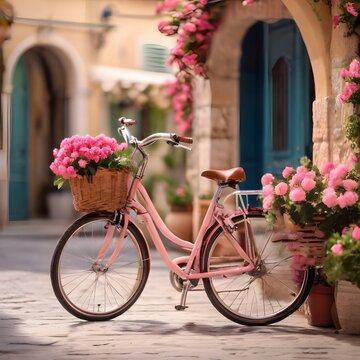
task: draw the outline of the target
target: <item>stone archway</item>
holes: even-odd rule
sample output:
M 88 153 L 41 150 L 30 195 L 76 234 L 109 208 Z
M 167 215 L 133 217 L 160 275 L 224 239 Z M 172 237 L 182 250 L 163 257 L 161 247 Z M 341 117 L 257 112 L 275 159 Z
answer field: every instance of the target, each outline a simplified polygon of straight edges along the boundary
M 66 79 L 66 84 L 63 90 L 66 103 L 62 105 L 67 108 L 67 133 L 86 133 L 88 124 L 87 119 L 87 86 L 84 72 L 85 68 L 81 59 L 76 50 L 67 42 L 64 39 L 50 32 L 30 37 L 19 43 L 8 59 L 4 80 L 4 91 L 2 95 L 4 107 L 3 121 L 4 125 L 5 139 L 4 150 L 0 155 L 2 163 L 7 165 L 0 169 L 1 195 L 1 217 L 0 226 L 4 224 L 8 221 L 8 206 L 9 192 L 8 188 L 10 171 L 11 107 L 11 100 L 13 89 L 13 78 L 17 64 L 22 57 L 26 54 L 33 58 L 36 52 L 41 55 L 40 58 L 50 72 L 50 76 L 56 76 L 56 68 L 60 63 L 64 69 L 63 74 Z M 59 124 L 59 120 L 54 122 Z

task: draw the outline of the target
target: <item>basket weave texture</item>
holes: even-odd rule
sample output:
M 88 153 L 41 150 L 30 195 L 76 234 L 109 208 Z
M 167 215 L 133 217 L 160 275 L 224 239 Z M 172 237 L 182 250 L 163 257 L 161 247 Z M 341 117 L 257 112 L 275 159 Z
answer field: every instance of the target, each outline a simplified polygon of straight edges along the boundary
M 69 179 L 71 191 L 73 196 L 73 202 L 75 210 L 83 212 L 88 212 L 97 210 L 110 211 L 114 211 L 125 206 L 127 195 L 127 182 L 130 172 L 124 170 L 120 171 L 112 169 L 99 168 L 94 176 L 88 178 L 85 176 L 77 176 L 79 177 Z
M 324 217 L 320 215 L 314 217 L 313 223 L 307 225 L 302 228 L 296 225 L 292 222 L 288 216 L 284 216 L 285 220 L 285 225 L 289 233 L 284 232 L 283 240 L 295 241 L 300 244 L 297 250 L 305 249 L 309 251 L 309 256 L 315 259 L 315 265 L 320 266 L 323 264 L 325 257 L 325 253 L 324 244 L 327 239 L 323 237 L 325 236 L 319 230 L 318 226 L 320 222 L 324 220 Z M 296 236 L 286 240 L 286 236 L 291 233 Z

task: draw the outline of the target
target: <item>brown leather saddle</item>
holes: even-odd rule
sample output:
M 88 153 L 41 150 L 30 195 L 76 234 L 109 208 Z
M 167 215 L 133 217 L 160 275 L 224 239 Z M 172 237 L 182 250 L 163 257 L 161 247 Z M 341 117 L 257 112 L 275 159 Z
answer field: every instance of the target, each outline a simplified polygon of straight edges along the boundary
M 246 177 L 244 169 L 241 167 L 231 168 L 233 169 L 223 170 L 209 169 L 202 171 L 201 176 L 218 182 L 219 183 L 224 183 L 224 184 L 228 183 L 232 185 L 235 184 L 245 181 Z

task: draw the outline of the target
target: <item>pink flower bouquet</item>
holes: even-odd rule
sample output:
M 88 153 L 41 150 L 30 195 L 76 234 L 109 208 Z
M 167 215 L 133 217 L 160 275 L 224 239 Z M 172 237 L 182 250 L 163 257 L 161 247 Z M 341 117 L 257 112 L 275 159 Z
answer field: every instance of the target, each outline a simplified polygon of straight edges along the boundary
M 97 170 L 100 168 L 120 170 L 124 169 L 128 170 L 132 169 L 131 158 L 131 149 L 128 149 L 126 143 L 118 144 L 115 139 L 102 134 L 94 137 L 89 135 L 83 136 L 75 135 L 69 138 L 65 138 L 61 143 L 59 149 L 53 149 L 54 160 L 49 167 L 55 175 L 54 185 L 61 188 L 66 181 L 77 176 L 85 176 L 89 178 L 96 174 Z
M 360 177 L 358 169 L 359 165 L 358 159 L 353 158 L 350 164 L 336 164 L 329 162 L 319 169 L 307 158 L 303 158 L 298 168 L 286 167 L 282 173 L 282 178 L 277 179 L 271 174 L 266 174 L 262 177 L 263 193 L 263 207 L 266 212 L 268 221 L 272 222 L 276 221 L 276 214 L 288 214 L 293 222 L 301 227 L 314 223 L 314 218 L 323 215 L 318 228 L 327 236 L 334 232 L 340 232 L 345 227 L 353 223 L 358 223 L 360 219 L 360 205 L 359 198 L 360 194 L 359 183 Z

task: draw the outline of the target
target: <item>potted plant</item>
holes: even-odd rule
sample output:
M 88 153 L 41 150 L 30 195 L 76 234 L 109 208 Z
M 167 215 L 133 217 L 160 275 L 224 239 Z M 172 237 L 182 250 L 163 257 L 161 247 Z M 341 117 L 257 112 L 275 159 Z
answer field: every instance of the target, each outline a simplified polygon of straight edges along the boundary
M 53 151 L 54 159 L 50 166 L 55 175 L 54 185 L 59 189 L 67 182 L 69 182 L 73 197 L 75 209 L 79 211 L 105 210 L 112 211 L 120 208 L 125 204 L 127 192 L 127 180 L 130 172 L 134 167 L 131 157 L 132 152 L 125 143 L 118 144 L 114 138 L 110 138 L 102 134 L 94 137 L 89 135 L 84 136 L 76 135 L 61 141 L 60 148 Z
M 334 232 L 339 231 L 360 219 L 359 194 L 359 183 L 360 177 L 358 169 L 360 163 L 356 157 L 352 157 L 349 164 L 336 164 L 329 162 L 319 169 L 306 157 L 301 159 L 301 164 L 295 169 L 291 167 L 285 167 L 280 178 L 276 178 L 271 174 L 265 174 L 262 178 L 263 189 L 262 200 L 267 220 L 272 223 L 280 220 L 286 228 L 286 232 L 292 240 L 303 241 L 307 243 L 314 238 L 313 252 L 309 257 L 318 257 L 317 261 L 321 262 L 325 254 L 322 245 L 324 239 Z M 318 249 L 322 254 L 314 253 Z
M 309 293 L 308 300 L 305 306 L 308 306 L 308 310 L 306 314 L 309 324 L 313 326 L 322 327 L 330 327 L 334 326 L 334 314 L 333 316 L 334 308 L 334 286 L 330 284 L 328 280 L 325 272 L 323 267 L 318 267 L 317 269 L 315 278 L 313 286 Z
M 168 185 L 167 192 L 167 200 L 170 206 L 170 210 L 165 218 L 165 222 L 170 230 L 176 235 L 182 239 L 191 241 L 192 239 L 193 228 L 192 227 L 192 199 L 193 199 L 191 186 L 187 184 L 180 184 L 174 183 Z
M 307 158 L 303 158 L 300 165 L 295 169 L 291 167 L 285 167 L 281 178 L 276 178 L 271 174 L 266 174 L 262 177 L 263 191 L 262 198 L 267 220 L 272 223 L 277 223 L 277 230 L 282 227 L 280 235 L 276 234 L 276 239 L 287 241 L 289 250 L 292 254 L 293 266 L 293 281 L 297 282 L 298 276 L 302 274 L 301 270 L 309 265 L 322 266 L 325 260 L 325 252 L 324 245 L 327 238 L 353 223 L 358 223 L 360 218 L 359 185 L 359 162 L 356 156 L 352 156 L 349 164 L 336 164 L 329 162 L 319 169 Z M 311 320 L 319 315 L 311 309 Z M 328 317 L 330 317 L 330 300 L 326 302 L 328 310 Z M 321 311 L 326 308 L 324 303 Z
M 360 226 L 353 225 L 348 228 L 344 229 L 342 233 L 335 233 L 330 236 L 325 245 L 326 251 L 326 257 L 324 263 L 324 269 L 329 281 L 335 285 L 335 297 L 337 313 L 340 326 L 344 332 L 358 334 L 360 333 Z

